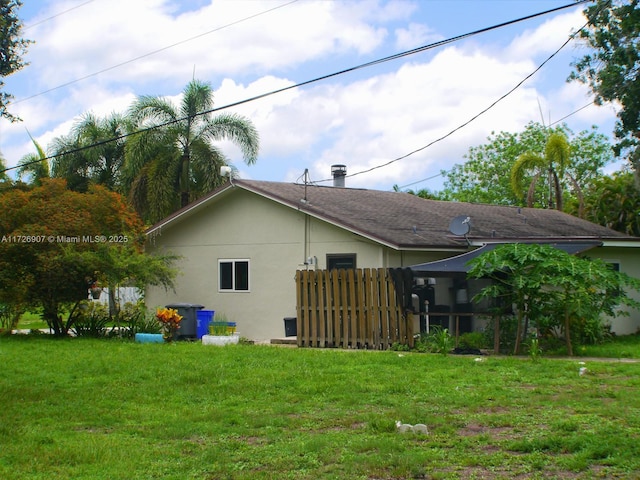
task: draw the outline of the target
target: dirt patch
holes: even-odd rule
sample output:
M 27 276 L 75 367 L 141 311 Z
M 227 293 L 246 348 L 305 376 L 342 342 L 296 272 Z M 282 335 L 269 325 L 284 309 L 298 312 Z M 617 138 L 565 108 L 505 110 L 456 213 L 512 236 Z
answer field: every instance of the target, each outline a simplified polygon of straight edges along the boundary
M 502 439 L 507 438 L 515 438 L 512 427 L 492 427 L 483 425 L 476 423 L 470 423 L 465 426 L 457 430 L 457 434 L 460 436 L 465 437 L 481 435 L 487 435 L 492 438 L 498 438 Z

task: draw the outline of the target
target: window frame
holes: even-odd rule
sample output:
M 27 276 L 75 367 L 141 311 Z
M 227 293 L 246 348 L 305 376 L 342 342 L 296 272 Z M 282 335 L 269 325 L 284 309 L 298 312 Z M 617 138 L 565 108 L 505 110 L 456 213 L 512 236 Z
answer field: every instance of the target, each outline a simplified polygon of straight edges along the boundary
M 251 290 L 251 274 L 250 259 L 246 258 L 218 258 L 218 293 L 249 293 Z M 241 263 L 246 263 L 246 289 L 238 288 L 240 286 L 238 282 L 243 280 L 238 278 L 237 269 L 237 265 Z M 231 288 L 223 288 L 223 284 L 228 283 L 223 281 L 222 274 L 223 276 L 222 265 L 225 264 L 231 264 Z
M 339 269 L 357 269 L 357 253 L 339 253 L 337 254 L 326 254 L 326 270 Z M 329 264 L 341 259 L 348 259 L 352 261 L 353 266 L 349 267 L 340 267 L 332 266 Z

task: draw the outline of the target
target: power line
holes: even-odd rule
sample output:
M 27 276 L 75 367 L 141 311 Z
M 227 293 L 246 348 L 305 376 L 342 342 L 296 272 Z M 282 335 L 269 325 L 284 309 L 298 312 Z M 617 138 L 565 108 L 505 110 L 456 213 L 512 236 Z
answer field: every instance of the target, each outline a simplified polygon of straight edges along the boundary
M 291 0 L 291 1 L 255 14 L 227 24 L 172 44 L 117 64 L 78 78 L 24 98 L 12 102 L 14 105 L 46 94 L 51 92 L 74 84 L 120 67 L 137 61 L 167 50 L 177 46 L 194 40 L 227 28 L 266 14 L 300 1 L 298 0 Z M 91 0 L 77 7 L 90 3 L 95 0 Z M 60 15 L 69 11 L 68 10 L 55 16 Z
M 34 23 L 23 27 L 23 30 L 27 30 L 31 28 L 51 20 L 55 18 L 63 15 L 67 13 L 91 3 L 96 0 L 89 0 L 77 5 L 66 10 L 60 12 L 56 14 Z
M 440 172 L 429 177 L 398 187 L 400 189 L 406 188 L 411 186 L 431 180 L 437 178 L 442 175 L 452 170 L 450 169 L 448 170 L 443 170 Z M 589 107 L 596 102 L 593 101 L 579 108 L 559 119 L 549 124 L 549 126 L 555 125 Z
M 400 157 L 398 157 L 383 164 L 349 175 L 350 177 L 363 174 L 387 166 L 421 151 L 445 139 L 471 123 L 490 110 L 516 90 L 526 82 L 530 78 L 534 75 L 547 63 L 554 57 L 567 45 L 572 41 L 574 37 L 572 34 L 559 48 L 548 57 L 535 69 L 511 89 L 496 100 L 487 107 L 463 123 L 444 135 L 419 148 Z
M 549 126 L 552 126 L 563 121 L 568 118 L 591 106 L 591 105 L 595 104 L 595 101 L 592 101 L 587 104 L 570 113 L 559 119 L 549 124 Z
M 466 38 L 541 16 L 574 6 L 581 3 L 585 3 L 592 0 L 578 0 L 573 3 L 491 26 L 446 39 L 358 65 L 353 67 L 305 81 L 232 103 L 200 112 L 193 115 L 195 117 L 209 114 L 248 103 L 290 90 L 348 73 L 429 50 L 438 47 Z M 183 117 L 118 136 L 51 156 L 0 170 L 1 173 L 45 160 L 50 160 L 56 157 L 76 153 L 158 128 L 168 126 L 188 119 L 190 117 Z M 348 176 L 351 177 L 383 167 L 412 155 L 444 139 L 473 121 L 515 90 L 530 77 L 534 74 L 571 40 L 571 36 L 563 46 L 548 58 L 535 70 L 510 91 L 471 119 L 442 137 L 414 151 L 383 164 Z M 320 183 L 330 181 L 330 179 L 316 181 Z

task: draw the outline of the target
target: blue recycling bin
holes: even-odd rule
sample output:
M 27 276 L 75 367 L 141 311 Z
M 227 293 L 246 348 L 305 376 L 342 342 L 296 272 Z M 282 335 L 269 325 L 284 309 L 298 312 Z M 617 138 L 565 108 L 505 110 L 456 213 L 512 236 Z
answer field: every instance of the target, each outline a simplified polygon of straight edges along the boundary
M 198 310 L 197 313 L 197 338 L 200 339 L 205 335 L 209 334 L 209 325 L 213 320 L 215 312 L 214 310 Z

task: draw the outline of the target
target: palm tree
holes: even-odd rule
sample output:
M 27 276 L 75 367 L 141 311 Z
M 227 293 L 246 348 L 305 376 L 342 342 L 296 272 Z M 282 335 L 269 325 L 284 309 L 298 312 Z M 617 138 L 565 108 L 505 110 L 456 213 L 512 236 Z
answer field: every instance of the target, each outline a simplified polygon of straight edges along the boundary
M 18 178 L 21 179 L 24 175 L 29 176 L 31 185 L 40 186 L 43 179 L 50 177 L 50 171 L 49 162 L 46 154 L 44 150 L 36 140 L 31 135 L 27 130 L 27 132 L 36 149 L 36 153 L 31 153 L 23 156 L 19 162 L 19 167 L 17 173 Z
M 126 118 L 119 114 L 114 113 L 104 118 L 100 118 L 91 113 L 87 113 L 75 123 L 69 135 L 54 139 L 52 148 L 55 157 L 53 163 L 53 176 L 66 179 L 70 188 L 74 190 L 85 191 L 91 183 L 100 184 L 111 190 L 117 191 L 121 190 L 121 174 L 124 162 L 125 141 L 128 130 L 128 123 Z
M 237 114 L 212 115 L 213 101 L 213 92 L 210 85 L 193 79 L 184 89 L 182 100 L 178 108 L 165 98 L 146 96 L 139 97 L 129 110 L 129 116 L 139 133 L 129 138 L 127 149 L 126 180 L 133 205 L 143 218 L 153 222 L 158 220 L 206 193 L 223 183 L 219 168 L 229 163 L 223 152 L 211 142 L 222 140 L 230 140 L 240 148 L 246 165 L 255 164 L 259 148 L 259 136 L 251 121 Z
M 562 193 L 562 182 L 570 157 L 570 148 L 566 137 L 560 133 L 552 133 L 546 143 L 544 156 L 529 152 L 520 155 L 511 169 L 511 187 L 518 198 L 523 198 L 523 185 L 525 175 L 530 171 L 534 172 L 527 194 L 527 205 L 531 208 L 534 204 L 534 199 L 537 183 L 543 175 L 547 175 L 548 189 L 548 208 L 555 208 L 562 211 L 563 204 Z M 580 197 L 579 188 L 575 182 L 573 186 L 577 187 L 577 193 Z

